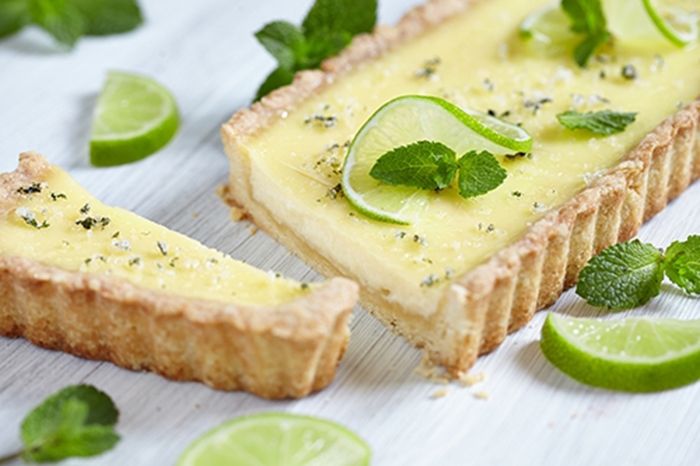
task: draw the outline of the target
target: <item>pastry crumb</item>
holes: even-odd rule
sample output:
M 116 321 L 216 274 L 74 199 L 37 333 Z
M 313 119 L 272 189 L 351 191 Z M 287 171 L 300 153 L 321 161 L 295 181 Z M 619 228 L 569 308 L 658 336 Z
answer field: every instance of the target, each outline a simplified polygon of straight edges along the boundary
M 389 366 L 387 369 L 387 371 L 392 373 L 396 371 L 396 367 L 394 366 Z
M 199 213 L 197 212 L 192 212 L 191 215 L 192 218 L 195 219 L 199 216 Z
M 231 210 L 230 217 L 232 221 L 239 221 L 245 217 L 245 211 L 237 207 L 231 207 Z
M 217 186 L 215 191 L 217 196 L 225 201 L 227 197 L 228 187 L 228 186 L 224 184 L 221 184 Z
M 571 415 L 571 419 L 575 419 L 579 417 L 579 414 L 576 412 Z
M 485 380 L 487 375 L 483 372 L 480 372 L 475 374 L 464 373 L 460 374 L 458 379 L 461 385 L 466 387 L 470 387 Z
M 555 422 L 550 422 L 549 425 L 550 428 L 554 428 L 555 426 Z
M 441 389 L 434 391 L 430 398 L 433 399 L 443 398 L 444 397 L 449 393 L 450 389 L 448 388 L 443 388 L 445 389 Z
M 417 375 L 427 379 L 432 382 L 438 383 L 445 384 L 449 383 L 449 377 L 445 375 L 439 367 L 438 367 L 430 360 L 428 355 L 424 352 L 423 358 L 419 366 L 413 369 L 413 373 Z
M 488 400 L 490 396 L 487 392 L 483 391 L 479 391 L 475 392 L 475 397 L 479 399 Z
M 250 231 L 250 236 L 252 236 L 256 234 L 258 230 L 258 228 L 254 225 L 253 224 L 250 228 L 249 233 Z

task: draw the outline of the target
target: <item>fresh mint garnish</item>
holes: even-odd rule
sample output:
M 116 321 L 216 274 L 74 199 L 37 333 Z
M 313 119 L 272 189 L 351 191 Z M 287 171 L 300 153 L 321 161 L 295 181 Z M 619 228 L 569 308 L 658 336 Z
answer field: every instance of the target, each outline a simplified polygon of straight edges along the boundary
M 501 167 L 495 156 L 487 151 L 470 151 L 461 157 L 458 162 L 459 168 L 459 185 L 460 193 L 464 198 L 468 198 L 482 195 L 500 186 L 506 178 L 507 174 L 506 170 Z
M 86 457 L 100 454 L 114 447 L 120 438 L 113 429 L 118 419 L 119 413 L 109 396 L 89 385 L 68 386 L 52 395 L 26 416 L 21 428 L 21 437 L 24 443 L 24 449 L 12 455 L 0 458 L 0 464 L 21 457 L 26 463 L 55 462 L 71 457 Z
M 614 309 L 623 309 L 641 306 L 659 294 L 661 282 L 664 274 L 662 253 L 652 245 L 643 243 L 637 239 L 609 247 L 590 260 L 580 273 L 576 293 L 594 306 L 602 306 Z
M 561 0 L 561 7 L 572 23 L 571 30 L 576 33 L 587 36 L 577 45 L 574 51 L 574 58 L 576 62 L 580 67 L 585 68 L 590 58 L 601 45 L 608 41 L 610 34 L 607 30 L 607 22 L 601 4 L 601 0 Z
M 700 236 L 693 235 L 683 242 L 676 241 L 671 244 L 666 252 L 665 267 L 664 267 L 666 274 L 670 280 L 690 294 L 700 294 Z
M 106 35 L 127 32 L 137 27 L 143 21 L 140 10 L 135 0 L 5 0 L 0 3 L 0 38 L 14 34 L 30 24 L 38 25 L 50 34 L 59 42 L 71 47 L 84 35 Z
M 428 141 L 419 141 L 408 145 L 399 147 L 381 156 L 370 171 L 370 176 L 388 185 L 398 185 L 429 190 L 443 189 L 454 180 L 458 168 L 454 151 L 441 143 Z
M 637 113 L 631 112 L 617 112 L 609 110 L 581 113 L 575 111 L 567 111 L 557 115 L 557 118 L 562 125 L 571 130 L 580 129 L 586 129 L 596 134 L 605 136 L 624 131 L 626 127 L 635 121 Z
M 318 68 L 323 60 L 338 53 L 349 44 L 354 36 L 358 34 L 371 32 L 376 22 L 377 0 L 316 0 L 300 27 L 284 21 L 276 21 L 268 24 L 255 34 L 256 38 L 278 60 L 278 68 L 272 72 L 258 90 L 255 100 L 258 100 L 273 90 L 291 83 L 297 71 Z
M 450 185 L 459 172 L 459 186 L 461 197 L 468 198 L 484 194 L 496 188 L 505 180 L 507 173 L 500 165 L 494 155 L 486 151 L 470 151 L 457 160 L 453 150 L 441 143 L 429 141 L 420 141 L 399 147 L 379 157 L 370 171 L 370 176 L 388 185 L 410 187 L 428 190 L 440 190 Z

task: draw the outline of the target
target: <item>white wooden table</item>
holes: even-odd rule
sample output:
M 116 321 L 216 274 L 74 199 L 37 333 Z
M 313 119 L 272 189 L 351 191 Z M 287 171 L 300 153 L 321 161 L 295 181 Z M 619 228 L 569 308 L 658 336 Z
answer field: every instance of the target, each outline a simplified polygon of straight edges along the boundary
M 532 323 L 507 339 L 500 349 L 478 361 L 473 371 L 487 373 L 487 380 L 469 389 L 454 384 L 445 398 L 431 399 L 431 394 L 443 388 L 411 373 L 420 361 L 420 354 L 357 308 L 352 322 L 352 341 L 334 382 L 327 390 L 298 401 L 270 402 L 245 393 L 218 392 L 196 383 L 175 383 L 151 374 L 126 371 L 108 363 L 88 361 L 35 347 L 22 340 L 0 338 L 0 455 L 18 449 L 20 419 L 44 397 L 69 384 L 90 383 L 109 393 L 122 411 L 118 430 L 124 438 L 112 452 L 94 459 L 68 461 L 66 465 L 171 465 L 191 440 L 229 418 L 266 411 L 283 411 L 325 417 L 352 428 L 372 446 L 374 465 L 695 465 L 700 463 L 700 384 L 656 394 L 629 394 L 593 389 L 571 380 L 549 364 L 539 351 L 538 338 L 545 313 L 539 313 Z M 275 65 L 251 35 L 267 21 L 280 18 L 299 23 L 311 0 L 197 0 L 142 0 L 148 23 L 130 35 L 84 39 L 72 53 L 62 53 L 35 28 L 0 42 L 0 171 L 13 170 L 21 151 L 36 150 L 67 169 L 86 187 L 105 202 L 127 208 L 257 266 L 274 269 L 298 280 L 317 280 L 318 275 L 262 233 L 250 236 L 250 224 L 230 222 L 228 210 L 214 194 L 215 187 L 227 181 L 228 165 L 220 144 L 219 127 L 235 110 L 248 105 L 259 83 Z M 157 78 L 175 94 L 184 120 L 177 138 L 164 150 L 140 163 L 109 169 L 91 168 L 87 162 L 91 112 L 107 69 L 140 72 Z M 661 246 L 700 231 L 700 184 L 695 185 L 643 228 L 640 237 Z M 677 289 L 665 284 L 662 296 L 643 308 L 628 313 L 700 318 L 700 300 L 683 296 Z M 600 313 L 569 291 L 551 310 L 590 317 Z M 381 0 L 380 21 L 391 24 L 419 0 Z M 475 397 L 476 390 L 489 393 L 488 401 Z

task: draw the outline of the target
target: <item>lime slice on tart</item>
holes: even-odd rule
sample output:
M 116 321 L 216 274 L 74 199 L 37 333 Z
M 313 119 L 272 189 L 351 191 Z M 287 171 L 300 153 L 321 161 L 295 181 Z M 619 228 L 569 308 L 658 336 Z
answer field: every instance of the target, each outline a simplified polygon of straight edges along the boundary
M 365 215 L 376 220 L 408 225 L 421 213 L 428 201 L 428 193 L 414 189 L 386 185 L 368 175 L 376 162 L 381 156 L 397 147 L 424 140 L 442 143 L 454 150 L 458 157 L 471 150 L 486 150 L 495 154 L 507 154 L 515 152 L 531 152 L 532 139 L 525 130 L 494 117 L 472 110 L 464 110 L 440 98 L 427 96 L 408 95 L 393 99 L 379 108 L 359 130 L 350 145 L 343 167 L 342 184 L 345 196 L 352 205 Z
M 553 52 L 567 46 L 574 46 L 579 39 L 577 35 L 571 31 L 571 22 L 560 6 L 560 2 L 557 1 L 546 5 L 530 13 L 521 23 L 519 29 L 519 36 L 523 39 L 530 43 L 539 50 Z
M 369 464 L 370 454 L 369 447 L 358 437 L 348 429 L 331 422 L 315 418 L 296 415 L 271 413 L 242 417 L 226 423 L 208 432 L 191 444 L 178 461 L 176 466 L 239 466 L 244 465 L 267 466 L 364 466 Z
M 179 127 L 179 116 L 174 98 L 166 89 L 152 79 L 142 76 L 128 73 L 112 71 L 108 73 L 107 79 L 98 99 L 92 123 L 92 133 L 90 143 L 90 159 L 93 166 L 109 166 L 125 164 L 145 158 L 165 146 L 173 137 Z
M 698 40 L 698 19 L 696 15 L 688 12 L 672 4 L 661 1 L 647 0 L 643 0 L 644 6 L 651 19 L 661 33 L 669 40 L 676 45 L 682 47 Z
M 677 46 L 683 47 L 698 39 L 698 25 L 696 16 L 670 1 L 656 0 L 604 0 L 603 5 L 609 29 L 618 40 L 634 46 L 655 47 L 671 43 Z
M 700 379 L 700 320 L 685 321 L 672 319 L 636 318 L 609 320 L 567 317 L 550 313 L 547 318 L 542 330 L 541 348 L 546 358 L 564 373 L 585 384 L 609 389 L 636 392 L 647 392 L 664 390 L 688 384 Z

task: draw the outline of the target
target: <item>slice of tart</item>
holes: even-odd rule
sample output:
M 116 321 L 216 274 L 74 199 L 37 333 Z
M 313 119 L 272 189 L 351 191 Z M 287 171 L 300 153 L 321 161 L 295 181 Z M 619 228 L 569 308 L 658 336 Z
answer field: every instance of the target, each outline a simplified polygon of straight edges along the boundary
M 68 352 L 84 358 L 107 360 L 131 370 L 149 370 L 175 380 L 197 380 L 217 389 L 244 390 L 266 398 L 300 397 L 329 385 L 348 341 L 348 318 L 356 300 L 356 285 L 345 279 L 334 279 L 322 285 L 299 283 L 266 273 L 125 210 L 104 205 L 87 192 L 64 171 L 36 153 L 22 153 L 18 170 L 0 177 L 0 335 L 24 337 L 36 345 Z
M 631 238 L 644 220 L 653 216 L 700 175 L 700 144 L 697 137 L 700 87 L 700 46 L 638 50 L 619 43 L 592 60 L 586 69 L 578 68 L 569 53 L 546 54 L 529 50 L 517 39 L 520 21 L 550 0 L 434 0 L 408 13 L 395 28 L 378 28 L 373 36 L 360 36 L 339 56 L 325 61 L 322 71 L 299 72 L 293 84 L 236 113 L 222 128 L 223 143 L 231 162 L 229 199 L 260 227 L 325 275 L 343 275 L 360 283 L 363 307 L 456 376 L 471 366 L 479 354 L 495 349 L 509 332 L 524 326 L 537 310 L 547 306 L 575 282 L 579 271 L 591 256 L 610 244 Z M 372 220 L 354 209 L 339 192 L 340 170 L 349 142 L 371 114 L 394 97 L 412 94 L 435 95 L 465 107 L 498 116 L 527 130 L 533 137 L 531 157 L 499 157 L 509 176 L 500 187 L 480 197 L 466 200 L 448 191 L 433 194 L 418 219 L 408 226 Z M 623 132 L 606 137 L 562 127 L 555 116 L 568 110 L 593 111 L 607 109 L 637 113 L 636 121 Z M 622 71 L 626 64 L 636 69 L 633 77 Z

